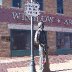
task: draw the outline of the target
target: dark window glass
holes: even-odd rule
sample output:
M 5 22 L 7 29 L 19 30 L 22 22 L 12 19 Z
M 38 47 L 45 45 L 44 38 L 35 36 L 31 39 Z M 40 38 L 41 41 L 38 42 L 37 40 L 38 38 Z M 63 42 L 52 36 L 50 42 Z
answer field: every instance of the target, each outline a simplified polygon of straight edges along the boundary
M 13 7 L 19 7 L 20 9 L 21 5 L 21 0 L 13 0 Z
M 21 50 L 30 49 L 30 31 L 22 30 L 11 30 L 11 38 L 12 50 Z
M 37 1 L 40 5 L 40 10 L 43 10 L 43 0 L 36 0 L 36 3 Z
M 63 15 L 63 0 L 57 0 L 57 13 L 62 13 Z
M 11 30 L 11 38 L 10 36 L 11 44 L 11 49 L 14 50 L 30 50 L 31 44 L 31 35 L 30 30 Z M 34 42 L 34 49 L 38 49 L 38 44 L 37 46 Z M 35 32 L 34 30 L 34 34 L 35 36 Z
M 68 33 L 58 32 L 56 34 L 56 45 L 58 49 L 61 48 L 72 48 L 72 33 Z

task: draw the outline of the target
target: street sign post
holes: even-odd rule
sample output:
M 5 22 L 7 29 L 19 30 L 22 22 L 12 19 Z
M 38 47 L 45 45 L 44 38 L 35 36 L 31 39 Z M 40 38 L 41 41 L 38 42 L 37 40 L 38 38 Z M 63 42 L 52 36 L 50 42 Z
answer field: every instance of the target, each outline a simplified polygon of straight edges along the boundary
M 25 9 L 23 10 L 26 12 L 24 12 L 26 16 L 30 16 L 31 18 L 31 70 L 29 71 L 33 72 L 36 72 L 34 59 L 34 55 L 33 42 L 33 17 L 35 17 L 41 14 L 40 13 L 39 7 L 40 7 L 38 3 L 36 3 L 31 0 L 31 2 L 27 2 L 25 5 Z

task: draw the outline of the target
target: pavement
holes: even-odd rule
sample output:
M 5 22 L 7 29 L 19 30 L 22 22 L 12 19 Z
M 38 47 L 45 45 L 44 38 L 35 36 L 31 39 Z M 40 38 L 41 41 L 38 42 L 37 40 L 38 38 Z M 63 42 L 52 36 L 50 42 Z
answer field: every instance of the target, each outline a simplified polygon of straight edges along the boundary
M 29 57 L 17 57 L 15 58 L 3 58 L 5 59 L 1 58 L 3 59 L 0 58 L 0 72 L 31 72 L 30 62 L 31 58 Z M 50 70 L 53 72 L 72 72 L 72 60 L 69 60 L 63 63 L 56 63 L 50 64 Z M 39 72 L 39 64 L 36 63 L 35 68 L 36 66 L 36 71 Z

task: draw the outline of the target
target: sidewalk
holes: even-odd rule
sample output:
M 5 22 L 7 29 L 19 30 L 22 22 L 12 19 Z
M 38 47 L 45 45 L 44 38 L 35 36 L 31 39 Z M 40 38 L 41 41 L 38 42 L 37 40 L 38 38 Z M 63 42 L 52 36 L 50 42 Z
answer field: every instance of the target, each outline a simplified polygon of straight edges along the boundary
M 51 71 L 60 72 L 72 72 L 72 60 L 66 63 L 53 64 L 50 64 L 50 69 Z M 10 72 L 29 72 L 30 71 L 30 67 L 18 67 L 16 68 L 8 68 L 7 71 Z M 39 72 L 39 65 L 36 65 L 36 68 L 37 72 Z
M 31 71 L 30 62 L 31 58 L 29 57 L 16 57 L 14 58 L 8 58 L 2 59 L 4 58 L 1 59 L 0 57 L 0 72 L 31 72 L 30 69 Z M 59 62 L 60 63 L 50 63 L 50 70 L 54 72 L 72 72 L 72 60 L 64 60 L 63 63 Z M 39 72 L 39 66 L 37 62 L 36 63 L 36 71 Z M 36 61 L 39 61 L 37 59 L 39 58 L 36 58 Z M 55 57 L 53 58 L 52 56 L 53 60 Z M 62 59 L 61 56 L 60 58 Z M 65 59 L 65 58 L 64 57 L 64 59 Z
M 29 57 L 14 57 L 16 58 L 12 57 L 14 58 L 0 58 L 0 63 L 8 63 L 17 62 L 30 60 L 32 59 Z
M 69 61 L 64 63 L 52 64 L 50 64 L 50 67 L 51 71 L 62 72 L 72 72 L 72 60 Z

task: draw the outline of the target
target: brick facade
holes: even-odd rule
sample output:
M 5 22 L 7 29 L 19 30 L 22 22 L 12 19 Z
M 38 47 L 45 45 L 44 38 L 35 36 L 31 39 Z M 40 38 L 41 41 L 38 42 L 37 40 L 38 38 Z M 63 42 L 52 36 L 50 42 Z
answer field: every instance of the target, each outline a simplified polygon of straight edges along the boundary
M 4 7 L 8 7 L 8 8 L 12 6 L 12 0 L 2 0 L 2 4 Z
M 56 0 L 44 0 L 44 11 L 48 12 L 50 14 L 57 14 L 57 5 Z M 48 41 L 49 51 L 51 54 L 55 52 L 56 50 L 56 32 L 48 32 Z M 63 6 L 64 14 L 62 14 L 62 15 L 70 17 L 72 17 L 71 14 L 72 16 L 72 0 L 63 0 Z
M 10 41 L 5 39 L 8 37 L 10 37 L 10 33 L 9 32 L 7 23 L 0 23 L 0 56 L 10 56 Z
M 47 41 L 49 49 L 49 53 L 52 54 L 54 54 L 56 50 L 56 32 L 50 31 L 48 31 L 47 34 Z
M 44 0 L 44 11 L 45 11 L 51 14 L 56 14 L 56 0 Z
M 57 4 L 56 0 L 44 0 L 44 11 L 45 11 L 51 14 L 57 14 Z M 72 13 L 72 0 L 63 0 L 63 6 L 64 14 L 63 15 L 71 17 Z
M 44 2 L 43 6 L 44 4 L 44 9 L 43 7 L 44 11 L 45 11 L 51 14 L 57 14 L 57 4 L 56 0 L 46 0 L 42 1 Z M 67 16 L 71 16 L 72 14 L 72 0 L 63 0 L 63 4 L 64 14 L 63 15 Z M 1 1 L 3 1 L 2 4 L 3 6 L 8 7 L 12 7 L 12 0 L 5 0 L 7 1 L 3 0 Z M 23 7 L 25 2 L 27 1 L 31 1 L 29 0 L 22 0 L 21 5 L 22 3 L 22 7 Z
M 72 17 L 71 14 L 72 16 L 72 0 L 64 0 L 64 15 L 67 16 Z
M 4 36 L 10 36 L 9 30 L 7 24 L 8 23 L 0 23 L 0 56 L 10 56 L 10 42 L 8 41 L 9 42 L 3 41 L 2 41 L 1 37 Z M 49 13 L 50 14 L 57 14 L 57 5 L 56 0 L 44 0 L 43 2 L 45 3 L 43 5 L 45 6 L 43 8 L 45 12 Z M 47 40 L 49 48 L 49 53 L 54 54 L 54 52 L 56 49 L 56 32 L 48 31 L 47 33 L 47 37 L 48 39 Z M 62 15 L 67 16 L 71 17 L 72 13 L 72 0 L 63 0 L 63 2 L 64 14 Z M 3 1 L 2 4 L 4 7 L 9 7 L 7 8 L 12 7 L 12 0 L 1 0 Z M 23 7 L 25 2 L 27 1 L 25 0 L 24 1 L 22 0 L 21 5 L 22 3 L 22 7 Z
M 2 0 L 2 4 L 4 7 L 8 7 L 8 8 L 12 7 L 12 0 L 5 0 L 7 1 L 3 0 Z M 21 0 L 21 7 L 23 8 L 24 7 L 24 3 L 27 1 L 31 1 L 29 0 Z

